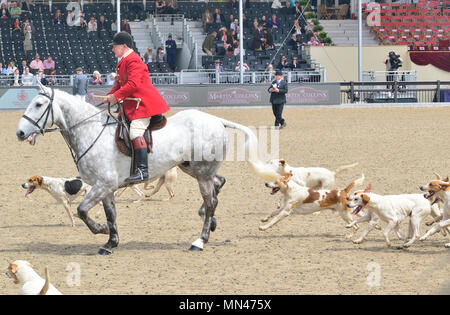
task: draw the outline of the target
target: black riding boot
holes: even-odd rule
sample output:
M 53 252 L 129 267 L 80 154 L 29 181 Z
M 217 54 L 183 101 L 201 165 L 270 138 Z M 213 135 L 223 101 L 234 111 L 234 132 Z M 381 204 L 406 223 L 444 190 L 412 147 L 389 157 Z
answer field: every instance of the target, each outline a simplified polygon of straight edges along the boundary
M 144 137 L 139 137 L 133 140 L 134 156 L 136 168 L 135 166 L 136 171 L 134 175 L 129 177 L 130 178 L 125 179 L 125 182 L 130 183 L 145 181 L 149 179 L 148 170 L 148 161 L 147 144 Z

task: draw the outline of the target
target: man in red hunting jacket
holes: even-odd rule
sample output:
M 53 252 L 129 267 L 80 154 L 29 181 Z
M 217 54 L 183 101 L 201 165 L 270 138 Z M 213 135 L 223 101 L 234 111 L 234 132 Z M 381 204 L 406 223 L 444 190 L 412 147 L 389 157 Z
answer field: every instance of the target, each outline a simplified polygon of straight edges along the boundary
M 151 119 L 153 124 L 160 122 L 163 118 L 162 114 L 166 112 L 170 109 L 166 102 L 151 82 L 148 69 L 146 65 L 141 59 L 139 55 L 132 50 L 133 42 L 131 36 L 126 32 L 119 32 L 113 37 L 112 50 L 117 58 L 121 58 L 117 66 L 117 75 L 115 84 L 103 101 L 114 104 L 123 101 L 122 105 L 123 111 L 127 118 L 131 121 L 130 128 L 130 137 L 133 144 L 136 167 L 136 173 L 124 181 L 131 183 L 148 180 L 148 164 L 147 145 L 143 135 L 149 124 Z M 141 98 L 140 102 L 129 100 L 125 98 Z

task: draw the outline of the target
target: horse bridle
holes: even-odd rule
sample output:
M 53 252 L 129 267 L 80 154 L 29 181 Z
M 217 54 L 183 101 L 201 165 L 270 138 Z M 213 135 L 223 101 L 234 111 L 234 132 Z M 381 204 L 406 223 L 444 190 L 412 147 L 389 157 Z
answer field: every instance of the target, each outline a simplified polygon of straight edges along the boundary
M 52 121 L 52 126 L 54 123 L 53 105 L 54 95 L 54 90 L 55 89 L 51 88 L 51 96 L 47 95 L 46 93 L 42 93 L 42 92 L 38 94 L 46 97 L 50 100 L 50 102 L 48 106 L 39 119 L 36 121 L 24 114 L 22 117 L 29 121 L 31 123 L 39 129 L 39 133 L 43 135 L 45 134 L 45 132 L 59 131 L 59 129 L 45 129 L 48 120 L 50 115 L 51 115 Z M 45 116 L 42 127 L 38 125 L 40 124 L 39 123 L 44 117 Z

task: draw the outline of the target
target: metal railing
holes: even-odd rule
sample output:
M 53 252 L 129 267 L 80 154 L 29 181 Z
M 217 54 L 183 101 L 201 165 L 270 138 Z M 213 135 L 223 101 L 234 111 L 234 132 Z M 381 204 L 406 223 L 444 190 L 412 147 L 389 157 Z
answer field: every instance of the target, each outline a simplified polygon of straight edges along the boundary
M 384 82 L 349 82 L 341 83 L 341 104 L 356 103 L 418 103 L 441 102 L 441 91 L 450 89 L 450 81 L 418 81 L 410 82 L 386 81 Z

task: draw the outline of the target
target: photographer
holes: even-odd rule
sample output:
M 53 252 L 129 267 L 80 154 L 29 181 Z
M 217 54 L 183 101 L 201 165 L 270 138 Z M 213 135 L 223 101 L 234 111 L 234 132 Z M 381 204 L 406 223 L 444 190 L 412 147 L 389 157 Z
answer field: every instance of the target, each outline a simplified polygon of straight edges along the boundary
M 386 81 L 391 82 L 395 81 L 396 79 L 397 72 L 399 67 L 401 67 L 403 62 L 399 55 L 395 54 L 395 52 L 391 50 L 383 62 L 386 66 L 386 70 L 387 72 L 386 77 Z M 388 89 L 392 86 L 393 89 L 394 85 L 393 85 L 388 84 L 386 89 Z

